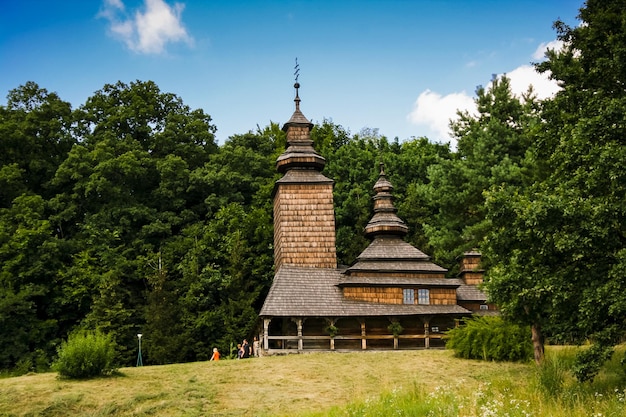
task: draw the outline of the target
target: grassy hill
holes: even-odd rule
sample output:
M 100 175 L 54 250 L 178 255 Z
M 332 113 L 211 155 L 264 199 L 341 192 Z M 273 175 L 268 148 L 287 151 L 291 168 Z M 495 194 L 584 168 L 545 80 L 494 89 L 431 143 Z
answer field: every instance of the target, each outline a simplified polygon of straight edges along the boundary
M 565 410 L 560 399 L 545 399 L 535 383 L 537 379 L 534 365 L 471 361 L 454 358 L 450 351 L 437 350 L 352 353 L 326 353 L 267 357 L 243 360 L 231 360 L 121 369 L 121 376 L 82 381 L 59 380 L 55 373 L 32 374 L 19 377 L 0 379 L 0 416 L 214 416 L 379 415 L 387 410 L 397 415 L 520 415 L 566 415 L 570 417 L 588 414 L 583 399 L 573 400 Z M 506 401 L 519 401 L 520 414 L 508 413 L 486 414 L 491 400 Z M 607 412 L 615 401 L 618 407 L 620 398 L 616 390 L 610 404 L 606 404 L 609 394 L 597 403 Z M 508 410 L 508 405 L 493 410 Z M 392 407 L 404 410 L 401 414 Z M 538 412 L 523 414 L 534 409 Z

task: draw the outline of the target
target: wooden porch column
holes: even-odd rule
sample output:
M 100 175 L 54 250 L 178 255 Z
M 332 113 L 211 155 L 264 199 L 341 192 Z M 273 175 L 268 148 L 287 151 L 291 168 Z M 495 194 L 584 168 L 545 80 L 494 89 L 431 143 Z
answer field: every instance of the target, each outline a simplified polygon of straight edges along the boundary
M 429 320 L 427 317 L 424 322 L 425 341 L 425 348 L 428 349 L 430 348 L 429 327 Z
M 360 320 L 361 330 L 361 346 L 362 350 L 366 350 L 367 349 L 366 328 L 366 324 L 364 319 L 362 319 Z
M 268 332 L 270 321 L 271 323 L 271 318 L 267 318 L 263 319 L 263 349 L 268 351 L 269 347 Z
M 297 326 L 298 344 L 298 350 L 300 353 L 303 349 L 303 338 L 302 340 L 303 335 L 302 331 L 303 325 L 303 319 L 299 317 L 296 321 Z

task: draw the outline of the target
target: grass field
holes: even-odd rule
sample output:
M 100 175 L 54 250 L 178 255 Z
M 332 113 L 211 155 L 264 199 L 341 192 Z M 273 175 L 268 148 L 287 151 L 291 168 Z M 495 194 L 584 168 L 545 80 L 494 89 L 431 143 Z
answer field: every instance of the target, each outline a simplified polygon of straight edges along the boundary
M 31 374 L 18 377 L 0 379 L 0 416 L 328 416 L 394 415 L 437 416 L 584 416 L 626 416 L 623 389 L 615 379 L 600 378 L 599 386 L 565 390 L 569 380 L 561 378 L 558 396 L 546 396 L 538 382 L 538 374 L 533 364 L 497 363 L 456 359 L 446 350 L 421 350 L 359 353 L 327 353 L 266 357 L 253 359 L 195 363 L 120 369 L 120 376 L 81 381 L 60 380 L 55 373 Z

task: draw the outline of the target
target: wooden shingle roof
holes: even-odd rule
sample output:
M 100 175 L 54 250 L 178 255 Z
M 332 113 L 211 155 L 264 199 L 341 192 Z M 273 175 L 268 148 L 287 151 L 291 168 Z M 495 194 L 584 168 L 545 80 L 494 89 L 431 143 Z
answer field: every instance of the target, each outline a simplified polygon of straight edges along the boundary
M 308 268 L 285 265 L 277 271 L 271 288 L 260 313 L 260 317 L 316 317 L 387 316 L 428 315 L 436 314 L 463 315 L 469 314 L 468 310 L 458 305 L 385 304 L 348 300 L 343 297 L 340 285 L 343 278 L 342 271 L 337 269 Z
M 312 184 L 327 183 L 333 183 L 334 181 L 330 179 L 325 176 L 320 172 L 315 170 L 306 170 L 303 169 L 299 170 L 291 170 L 287 171 L 283 177 L 276 181 L 276 184 L 289 183 L 301 184 L 306 183 Z
M 400 236 L 392 235 L 383 235 L 376 237 L 364 251 L 358 256 L 355 264 L 346 270 L 346 274 L 356 271 L 408 271 L 416 273 L 437 273 L 441 274 L 448 271 L 446 269 L 430 261 L 430 257 L 418 249 L 403 240 Z
M 469 285 L 463 284 L 457 288 L 457 299 L 464 301 L 481 301 L 483 302 L 487 300 L 487 296 L 485 292 L 484 292 L 474 285 Z
M 451 288 L 457 288 L 463 285 L 462 280 L 445 278 L 424 278 L 402 277 L 389 276 L 383 277 L 364 277 L 344 276 L 338 285 L 342 287 L 353 286 L 366 286 L 403 287 L 420 287 L 429 288 L 436 287 L 440 288 L 444 287 Z

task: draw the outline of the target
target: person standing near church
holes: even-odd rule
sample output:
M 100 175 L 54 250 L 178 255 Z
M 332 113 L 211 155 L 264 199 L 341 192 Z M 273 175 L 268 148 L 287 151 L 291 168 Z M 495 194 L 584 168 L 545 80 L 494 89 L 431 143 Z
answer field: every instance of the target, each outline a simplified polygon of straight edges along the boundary
M 243 355 L 242 353 L 242 358 L 249 358 L 250 356 L 250 346 L 247 340 L 248 339 L 244 339 L 242 345 Z

